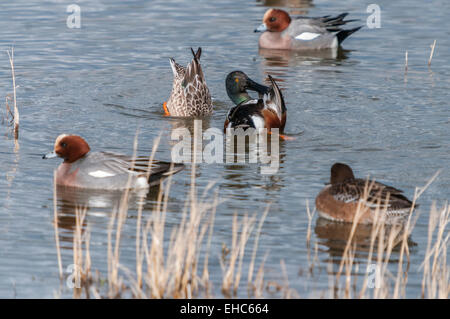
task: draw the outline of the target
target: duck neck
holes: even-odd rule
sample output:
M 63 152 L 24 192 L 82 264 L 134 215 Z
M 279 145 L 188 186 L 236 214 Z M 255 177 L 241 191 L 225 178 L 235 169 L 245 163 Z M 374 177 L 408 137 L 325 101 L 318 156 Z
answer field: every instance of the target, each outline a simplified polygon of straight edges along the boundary
M 250 95 L 246 92 L 243 92 L 236 94 L 231 97 L 232 101 L 237 105 L 238 105 L 251 99 L 252 99 Z

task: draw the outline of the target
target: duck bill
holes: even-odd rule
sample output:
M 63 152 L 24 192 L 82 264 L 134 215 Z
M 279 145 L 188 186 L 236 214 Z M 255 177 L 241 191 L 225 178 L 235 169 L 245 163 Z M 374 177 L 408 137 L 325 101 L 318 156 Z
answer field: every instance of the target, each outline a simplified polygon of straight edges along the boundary
M 269 88 L 267 86 L 261 85 L 257 83 L 250 79 L 247 79 L 247 89 L 252 90 L 261 94 L 266 94 L 269 90 Z
M 267 31 L 267 27 L 265 23 L 262 24 L 253 31 L 255 32 L 263 32 Z
M 58 156 L 54 151 L 49 153 L 48 153 L 42 156 L 44 157 L 41 158 L 45 159 L 48 159 L 57 157 Z

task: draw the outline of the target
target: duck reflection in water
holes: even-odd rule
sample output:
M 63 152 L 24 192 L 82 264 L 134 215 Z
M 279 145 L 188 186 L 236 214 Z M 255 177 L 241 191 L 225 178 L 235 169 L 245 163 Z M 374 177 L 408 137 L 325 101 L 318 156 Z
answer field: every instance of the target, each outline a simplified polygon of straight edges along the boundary
M 300 51 L 302 52 L 287 50 L 273 49 L 259 48 L 258 53 L 263 58 L 262 61 L 264 67 L 268 67 L 285 68 L 312 64 L 321 66 L 334 65 L 339 64 L 340 61 L 347 59 L 351 50 L 345 50 L 341 48 L 335 49 L 327 49 L 311 51 Z M 271 69 L 265 71 L 268 73 L 277 75 L 276 71 L 280 72 L 280 69 Z M 282 73 L 287 73 L 288 69 Z
M 373 250 L 372 260 L 376 261 L 379 243 L 384 243 L 386 246 L 390 239 L 390 235 L 392 234 L 391 240 L 393 240 L 393 252 L 399 252 L 404 233 L 406 230 L 404 226 L 400 226 L 384 225 L 381 229 L 369 224 L 358 224 L 355 229 L 354 233 L 352 237 L 352 242 L 354 250 L 355 263 L 362 262 L 366 262 L 371 248 L 373 234 L 379 231 L 372 246 Z M 334 264 L 340 264 L 348 241 L 352 232 L 353 223 L 345 223 L 332 221 L 319 217 L 316 222 L 315 233 L 321 245 L 326 247 L 331 259 L 325 262 L 331 261 Z M 407 243 L 409 247 L 418 246 L 408 235 Z M 397 257 L 395 253 L 390 256 L 389 263 L 393 263 L 398 262 Z
M 81 231 L 83 235 L 89 223 L 96 219 L 91 217 L 97 217 L 104 221 L 102 227 L 104 229 L 104 225 L 108 226 L 109 221 L 115 210 L 120 208 L 123 200 L 127 200 L 127 209 L 131 215 L 138 210 L 139 205 L 143 205 L 143 209 L 151 211 L 156 207 L 159 193 L 162 189 L 160 184 L 147 189 L 130 191 L 127 196 L 125 191 L 108 191 L 88 189 L 84 189 L 57 185 L 55 189 L 57 226 L 59 230 L 59 237 L 62 244 L 60 248 L 72 250 L 73 246 L 73 239 L 76 231 L 77 223 L 77 212 L 80 215 L 86 214 L 85 218 L 81 220 Z

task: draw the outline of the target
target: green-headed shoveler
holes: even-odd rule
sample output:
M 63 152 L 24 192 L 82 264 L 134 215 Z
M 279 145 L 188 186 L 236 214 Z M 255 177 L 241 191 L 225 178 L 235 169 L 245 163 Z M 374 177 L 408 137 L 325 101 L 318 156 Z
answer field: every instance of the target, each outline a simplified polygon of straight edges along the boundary
M 286 121 L 286 108 L 282 93 L 274 80 L 269 74 L 269 79 L 271 83 L 270 87 L 258 84 L 252 80 L 244 73 L 240 71 L 235 71 L 228 74 L 226 81 L 226 88 L 228 96 L 237 105 L 231 108 L 227 115 L 224 125 L 224 131 L 228 128 L 241 128 L 245 129 L 250 127 L 257 129 L 266 128 L 269 132 L 273 128 L 278 128 L 281 134 L 284 129 Z M 259 98 L 255 99 L 250 96 L 247 91 L 251 89 L 259 93 Z
M 316 198 L 315 202 L 317 210 L 320 216 L 332 220 L 352 223 L 360 204 L 360 223 L 369 224 L 374 222 L 377 208 L 379 209 L 379 216 L 385 223 L 390 224 L 405 221 L 412 210 L 412 202 L 404 196 L 402 191 L 379 182 L 355 178 L 352 170 L 348 165 L 340 163 L 335 163 L 331 168 L 330 184 L 324 187 Z
M 286 11 L 278 9 L 268 9 L 263 18 L 263 23 L 254 32 L 263 32 L 259 39 L 259 47 L 269 49 L 304 50 L 331 49 L 337 48 L 347 37 L 361 28 L 362 26 L 346 30 L 341 29 L 342 25 L 355 20 L 344 20 L 348 13 L 344 13 L 334 17 L 327 16 L 314 18 L 306 17 L 299 17 L 293 20 Z
M 200 47 L 195 54 L 191 47 L 193 58 L 186 68 L 175 62 L 173 58 L 170 59 L 170 63 L 174 77 L 171 95 L 168 100 L 164 105 L 165 115 L 184 117 L 197 116 L 204 116 L 212 114 L 213 108 L 211 97 L 199 60 L 202 52 Z

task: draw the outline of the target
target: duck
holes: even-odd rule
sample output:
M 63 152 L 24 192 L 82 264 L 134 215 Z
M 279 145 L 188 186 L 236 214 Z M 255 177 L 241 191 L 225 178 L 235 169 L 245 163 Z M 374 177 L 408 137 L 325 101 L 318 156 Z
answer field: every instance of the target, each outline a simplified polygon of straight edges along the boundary
M 236 105 L 229 110 L 224 125 L 224 133 L 229 128 L 240 128 L 245 129 L 249 128 L 260 129 L 266 128 L 270 133 L 272 128 L 278 128 L 280 135 L 284 131 L 286 120 L 287 111 L 282 93 L 272 76 L 268 75 L 271 85 L 270 87 L 265 86 L 257 83 L 251 79 L 243 71 L 233 71 L 227 75 L 225 83 L 227 93 L 232 102 Z M 247 90 L 252 90 L 258 92 L 260 98 L 253 98 L 248 94 Z
M 199 61 L 201 56 L 202 50 L 200 46 L 195 53 L 191 47 L 193 58 L 186 68 L 175 62 L 174 58 L 169 59 L 173 74 L 173 82 L 171 94 L 167 102 L 164 102 L 163 106 L 166 116 L 185 117 L 192 117 L 207 116 L 212 114 L 213 110 L 211 95 L 208 87 Z
M 353 222 L 358 210 L 358 204 L 361 208 L 359 223 L 364 224 L 373 224 L 377 209 L 379 209 L 379 217 L 385 224 L 392 224 L 405 222 L 410 214 L 418 205 L 411 202 L 408 198 L 403 195 L 403 191 L 376 181 L 368 181 L 365 179 L 355 178 L 353 171 L 347 164 L 341 163 L 334 163 L 331 168 L 330 183 L 321 190 L 315 199 L 315 203 L 319 216 L 329 220 L 340 222 Z M 365 196 L 366 186 L 368 191 L 367 197 Z
M 263 33 L 259 38 L 259 47 L 267 49 L 280 49 L 300 51 L 305 50 L 337 49 L 342 42 L 349 36 L 360 29 L 362 26 L 351 29 L 340 29 L 346 23 L 355 21 L 357 20 L 343 20 L 349 13 L 343 13 L 334 17 L 329 16 L 317 17 L 299 17 L 293 20 L 285 10 L 271 8 L 266 11 L 263 18 L 263 23 L 253 31 Z
M 133 160 L 131 156 L 122 155 L 109 152 L 91 152 L 88 144 L 81 136 L 77 135 L 61 134 L 56 138 L 53 151 L 43 155 L 43 159 L 55 158 L 58 157 L 64 160 L 59 166 L 56 171 L 56 185 L 88 189 L 116 190 L 135 189 L 142 189 L 157 185 L 166 177 L 182 170 L 185 166 L 180 163 L 163 162 L 154 160 L 150 163 L 148 157 L 137 157 Z

